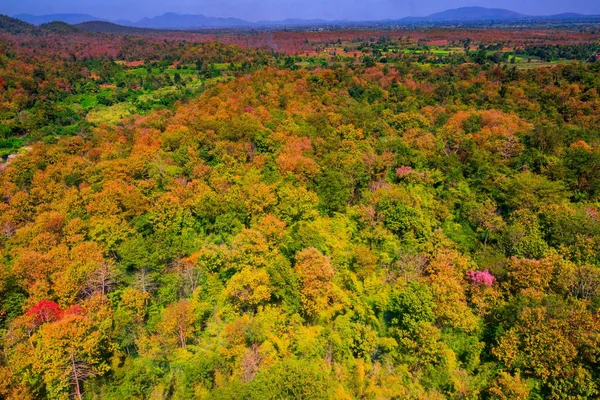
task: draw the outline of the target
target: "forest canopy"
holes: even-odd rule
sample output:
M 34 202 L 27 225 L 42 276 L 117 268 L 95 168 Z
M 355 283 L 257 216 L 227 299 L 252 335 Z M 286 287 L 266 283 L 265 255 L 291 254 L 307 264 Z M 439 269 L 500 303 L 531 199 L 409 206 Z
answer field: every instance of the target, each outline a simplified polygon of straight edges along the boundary
M 536 35 L 526 31 L 520 44 L 504 30 L 459 30 L 455 37 L 445 30 L 387 33 L 375 32 L 277 33 L 274 38 L 292 47 L 278 50 L 264 46 L 261 37 L 232 34 L 217 42 L 185 33 L 129 35 L 74 32 L 62 26 L 27 31 L 24 26 L 4 21 L 0 58 L 0 186 L 0 395 L 8 399 L 444 399 L 591 399 L 600 397 L 600 67 L 595 57 L 597 34 L 579 31 L 542 31 L 549 43 L 525 43 Z

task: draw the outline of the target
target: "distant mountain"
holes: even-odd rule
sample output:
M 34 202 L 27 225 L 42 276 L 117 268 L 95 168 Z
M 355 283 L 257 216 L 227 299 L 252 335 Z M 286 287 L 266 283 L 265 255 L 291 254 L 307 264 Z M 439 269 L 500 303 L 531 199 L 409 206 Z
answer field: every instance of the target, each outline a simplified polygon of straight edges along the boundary
M 402 19 L 402 21 L 413 22 L 447 22 L 454 21 L 458 22 L 479 21 L 504 20 L 511 20 L 523 18 L 525 15 L 505 9 L 495 9 L 480 7 L 463 7 L 460 8 L 448 10 L 430 15 L 426 17 L 410 17 Z
M 173 13 L 167 13 L 160 16 L 149 18 L 145 18 L 131 25 L 135 27 L 158 29 L 183 29 L 188 30 L 192 29 L 213 28 L 221 28 L 248 27 L 253 25 L 253 23 L 235 18 L 225 18 L 209 17 L 202 15 L 179 14 Z
M 0 14 L 0 33 L 20 34 L 29 33 L 34 33 L 38 31 L 37 27 L 21 20 L 4 15 Z
M 505 9 L 494 9 L 479 7 L 464 7 L 462 8 L 448 10 L 430 15 L 427 19 L 434 21 L 466 21 L 489 20 L 500 20 L 517 19 L 522 17 L 525 15 Z
M 93 21 L 104 21 L 103 19 L 86 14 L 53 14 L 37 16 L 26 14 L 21 14 L 13 17 L 34 25 L 40 25 L 46 23 L 57 21 L 64 22 L 70 24 L 76 24 L 84 22 Z
M 599 20 L 600 16 L 579 14 L 575 13 L 567 13 L 544 16 L 533 16 L 521 14 L 510 10 L 493 8 L 475 7 L 461 7 L 463 8 L 452 9 L 437 13 L 424 17 L 409 17 L 401 19 L 400 22 L 413 23 L 432 23 L 455 22 L 474 22 L 497 21 L 523 21 L 528 20 L 541 21 L 545 20 L 560 21 L 591 20 Z

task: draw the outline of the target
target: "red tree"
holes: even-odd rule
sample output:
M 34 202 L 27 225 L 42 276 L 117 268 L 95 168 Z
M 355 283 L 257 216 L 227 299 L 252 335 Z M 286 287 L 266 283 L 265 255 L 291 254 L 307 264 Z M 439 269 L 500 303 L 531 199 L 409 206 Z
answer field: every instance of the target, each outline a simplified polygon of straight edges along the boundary
M 63 313 L 60 307 L 57 303 L 47 300 L 42 300 L 30 309 L 26 314 L 28 316 L 33 316 L 35 323 L 43 323 L 52 322 L 57 320 L 61 318 Z

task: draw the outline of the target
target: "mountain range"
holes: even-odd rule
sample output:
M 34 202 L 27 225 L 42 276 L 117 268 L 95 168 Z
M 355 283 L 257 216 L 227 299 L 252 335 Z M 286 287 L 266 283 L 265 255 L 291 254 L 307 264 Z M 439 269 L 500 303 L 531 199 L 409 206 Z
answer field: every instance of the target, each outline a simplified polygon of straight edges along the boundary
M 124 23 L 123 25 L 143 28 L 164 29 L 183 29 L 206 28 L 218 28 L 247 27 L 253 25 L 253 23 L 235 18 L 229 18 L 209 17 L 202 15 L 179 14 L 173 13 L 165 13 L 163 15 L 151 18 L 145 18 L 137 22 L 128 24 Z
M 39 25 L 54 21 L 59 21 L 71 24 L 80 24 L 86 22 L 108 22 L 127 27 L 138 28 L 188 30 L 199 29 L 269 27 L 332 25 L 348 25 L 361 23 L 357 21 L 328 21 L 320 19 L 309 20 L 297 19 L 290 19 L 279 21 L 265 21 L 251 22 L 236 18 L 209 17 L 201 14 L 196 15 L 186 14 L 166 13 L 162 15 L 150 18 L 145 18 L 136 22 L 125 20 L 110 21 L 85 14 L 56 14 L 37 16 L 26 14 L 17 15 L 13 17 L 34 25 Z M 499 22 L 527 20 L 578 20 L 594 18 L 600 21 L 600 16 L 594 16 L 572 13 L 561 14 L 546 16 L 531 16 L 504 9 L 476 7 L 463 7 L 437 13 L 424 17 L 409 17 L 384 21 L 408 24 L 457 22 L 461 23 L 494 21 Z M 93 26 L 103 26 L 98 24 Z

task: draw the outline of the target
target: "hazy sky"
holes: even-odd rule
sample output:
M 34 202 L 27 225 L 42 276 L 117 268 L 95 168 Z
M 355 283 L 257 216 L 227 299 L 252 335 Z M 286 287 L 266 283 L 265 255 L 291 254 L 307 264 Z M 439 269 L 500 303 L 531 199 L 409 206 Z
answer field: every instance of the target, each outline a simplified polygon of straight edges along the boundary
M 409 16 L 423 16 L 447 9 L 468 6 L 478 6 L 504 8 L 532 15 L 543 15 L 567 12 L 576 12 L 590 14 L 600 14 L 600 0 L 0 0 L 0 13 L 11 15 L 25 13 L 37 15 L 55 13 L 85 13 L 104 18 L 113 19 L 122 18 L 136 20 L 147 16 L 151 17 L 167 12 L 173 12 L 225 17 L 231 16 L 253 21 L 262 19 L 307 18 L 341 19 L 360 20 L 398 18 Z

